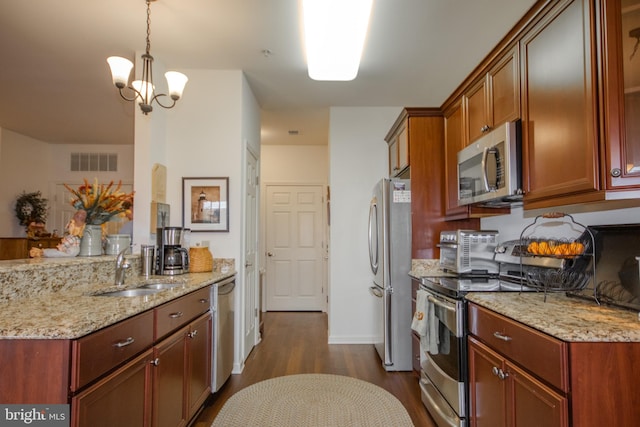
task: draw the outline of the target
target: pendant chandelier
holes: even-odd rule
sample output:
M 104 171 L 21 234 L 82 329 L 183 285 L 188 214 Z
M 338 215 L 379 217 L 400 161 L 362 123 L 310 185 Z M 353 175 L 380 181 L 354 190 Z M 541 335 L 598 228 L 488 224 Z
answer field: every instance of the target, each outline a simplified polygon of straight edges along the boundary
M 128 101 L 137 101 L 144 115 L 146 115 L 153 110 L 152 103 L 154 101 L 163 108 L 172 108 L 181 96 L 188 79 L 184 74 L 174 71 L 165 72 L 169 91 L 169 96 L 173 102 L 169 105 L 165 105 L 159 100 L 167 94 L 156 94 L 153 82 L 153 75 L 152 68 L 153 58 L 150 54 L 150 2 L 156 0 L 145 0 L 147 7 L 146 36 L 146 51 L 142 55 L 143 67 L 141 80 L 135 80 L 129 84 L 129 77 L 134 64 L 129 60 L 122 57 L 112 56 L 107 59 L 112 75 L 113 83 L 117 87 L 122 98 Z M 126 96 L 123 91 L 126 87 L 131 93 L 131 97 Z

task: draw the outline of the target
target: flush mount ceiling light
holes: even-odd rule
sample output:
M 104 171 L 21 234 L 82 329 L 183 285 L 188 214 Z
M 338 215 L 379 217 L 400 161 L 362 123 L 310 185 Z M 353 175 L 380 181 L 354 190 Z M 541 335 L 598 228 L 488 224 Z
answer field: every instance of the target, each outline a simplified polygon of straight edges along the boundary
M 169 105 L 165 105 L 161 103 L 159 98 L 168 95 L 164 94 L 156 94 L 153 82 L 153 77 L 152 66 L 153 58 L 150 54 L 150 2 L 156 0 L 145 0 L 147 7 L 146 34 L 146 52 L 142 55 L 143 67 L 141 80 L 136 80 L 129 84 L 129 77 L 134 64 L 126 58 L 113 56 L 108 58 L 107 61 L 111 69 L 113 83 L 117 87 L 122 98 L 128 101 L 137 101 L 142 111 L 145 115 L 152 111 L 152 102 L 154 101 L 163 108 L 172 108 L 181 96 L 188 79 L 184 74 L 175 71 L 171 71 L 164 73 L 168 84 L 169 96 L 173 102 Z M 132 97 L 127 97 L 122 90 L 126 88 L 131 91 Z
M 333 81 L 347 81 L 355 79 L 357 75 L 364 44 L 373 0 L 302 0 L 303 8 L 304 30 L 308 70 L 309 77 L 314 80 Z

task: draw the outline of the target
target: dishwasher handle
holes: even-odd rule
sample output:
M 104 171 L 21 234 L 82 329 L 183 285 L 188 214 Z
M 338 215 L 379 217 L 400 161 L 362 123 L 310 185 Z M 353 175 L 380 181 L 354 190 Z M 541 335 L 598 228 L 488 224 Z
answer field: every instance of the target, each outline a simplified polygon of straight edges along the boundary
M 218 286 L 218 295 L 227 295 L 234 291 L 235 285 L 235 281 L 231 282 L 229 282 Z

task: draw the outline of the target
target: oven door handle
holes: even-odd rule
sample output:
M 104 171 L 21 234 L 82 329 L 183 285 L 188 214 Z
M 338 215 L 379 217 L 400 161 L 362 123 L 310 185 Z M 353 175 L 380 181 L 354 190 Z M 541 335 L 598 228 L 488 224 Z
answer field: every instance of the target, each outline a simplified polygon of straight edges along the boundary
M 443 302 L 436 298 L 428 294 L 427 299 L 427 300 L 435 305 L 444 309 L 454 314 L 455 314 L 456 310 L 456 307 L 450 305 L 445 302 Z

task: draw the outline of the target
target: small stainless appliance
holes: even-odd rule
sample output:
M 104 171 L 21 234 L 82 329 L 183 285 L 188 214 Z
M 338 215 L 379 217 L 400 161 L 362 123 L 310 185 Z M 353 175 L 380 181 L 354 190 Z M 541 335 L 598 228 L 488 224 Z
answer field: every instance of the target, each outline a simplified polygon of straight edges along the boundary
M 184 229 L 180 227 L 165 227 L 157 229 L 157 246 L 156 269 L 156 274 L 161 275 L 176 275 L 188 273 L 189 269 L 189 259 L 188 250 L 182 246 L 182 240 Z
M 445 271 L 461 275 L 475 275 L 479 276 L 498 275 L 498 265 L 494 259 L 494 251 L 498 243 L 499 232 L 494 230 L 453 230 L 451 231 L 442 231 L 440 237 L 440 267 Z
M 458 205 L 477 203 L 494 206 L 503 206 L 522 201 L 520 134 L 520 121 L 505 123 L 479 139 L 473 142 L 458 153 Z
M 411 279 L 408 274 L 411 269 L 411 212 L 410 181 L 402 179 L 382 179 L 374 188 L 373 197 L 370 203 L 368 233 L 369 255 L 371 269 L 374 277 L 370 291 L 377 299 L 376 320 L 377 326 L 375 347 L 383 363 L 384 369 L 388 371 L 412 371 L 411 323 L 412 317 Z

